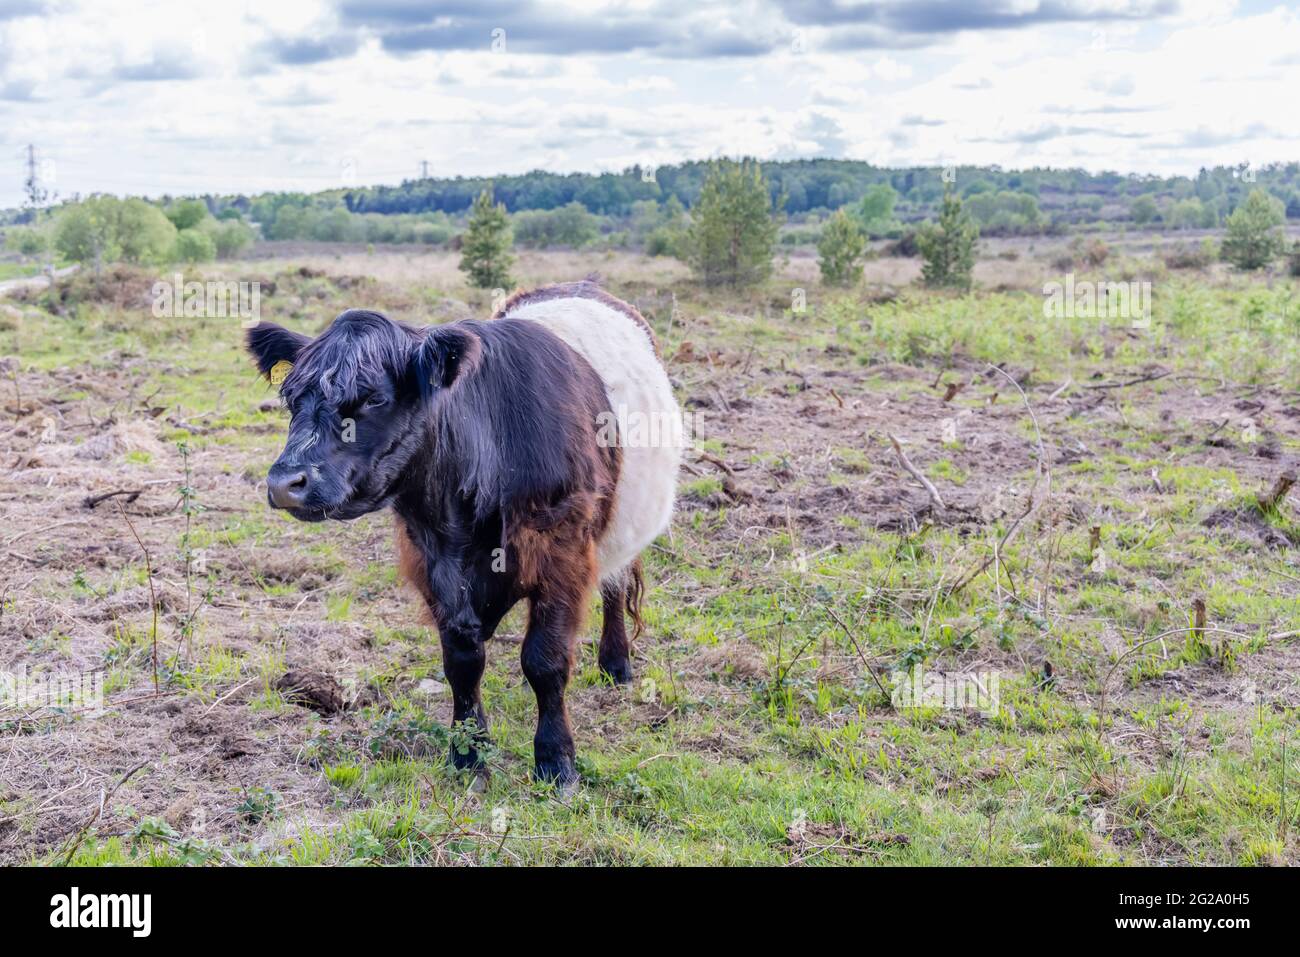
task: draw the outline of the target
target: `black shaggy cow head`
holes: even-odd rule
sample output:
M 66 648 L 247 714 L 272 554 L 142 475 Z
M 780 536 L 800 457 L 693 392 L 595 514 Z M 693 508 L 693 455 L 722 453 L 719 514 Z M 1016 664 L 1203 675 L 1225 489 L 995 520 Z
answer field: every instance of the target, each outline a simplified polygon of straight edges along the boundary
M 285 447 L 268 473 L 268 498 L 272 507 L 283 508 L 299 520 L 351 519 L 388 506 L 407 467 L 429 438 L 428 417 L 435 398 L 474 363 L 480 343 L 471 333 L 453 326 L 417 330 L 371 311 L 349 310 L 339 315 L 324 333 L 314 340 L 271 323 L 260 323 L 248 332 L 247 345 L 260 371 L 270 379 L 283 376 L 279 391 L 291 415 Z

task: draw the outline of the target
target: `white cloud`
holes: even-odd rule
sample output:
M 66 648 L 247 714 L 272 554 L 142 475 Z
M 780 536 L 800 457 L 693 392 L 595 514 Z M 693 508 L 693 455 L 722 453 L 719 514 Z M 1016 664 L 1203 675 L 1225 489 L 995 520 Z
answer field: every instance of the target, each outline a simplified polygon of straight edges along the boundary
M 504 54 L 493 54 L 486 40 L 469 48 L 387 49 L 381 23 L 357 22 L 328 0 L 234 0 L 221 4 L 58 0 L 44 14 L 0 20 L 0 155 L 10 156 L 12 176 L 0 179 L 0 206 L 20 200 L 19 150 L 30 141 L 55 162 L 60 193 L 246 191 L 337 187 L 346 157 L 360 182 L 397 182 L 427 160 L 438 175 L 588 170 L 742 153 L 763 157 L 842 155 L 888 165 L 969 162 L 1187 173 L 1213 163 L 1294 159 L 1299 145 L 1287 122 L 1300 75 L 1300 14 L 1283 7 L 1249 15 L 1223 0 L 1184 0 L 1176 14 L 1131 20 L 1102 17 L 1143 5 L 1109 3 L 1090 7 L 1097 19 L 1047 21 L 1019 28 L 948 30 L 901 6 L 909 28 L 835 20 L 839 6 L 748 0 L 741 6 L 667 0 L 608 1 L 599 11 L 575 0 L 532 22 L 525 1 L 496 3 L 511 39 Z M 973 6 L 1024 15 L 1042 9 L 1030 0 L 993 4 Z M 807 42 L 801 52 L 790 47 L 797 29 Z

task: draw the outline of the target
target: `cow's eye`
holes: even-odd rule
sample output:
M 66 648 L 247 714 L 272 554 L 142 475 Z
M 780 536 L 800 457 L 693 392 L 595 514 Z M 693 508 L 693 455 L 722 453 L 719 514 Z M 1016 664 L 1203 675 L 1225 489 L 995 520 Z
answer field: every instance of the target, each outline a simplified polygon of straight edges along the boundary
M 363 402 L 362 407 L 368 409 L 372 409 L 381 407 L 387 404 L 387 399 L 382 393 L 374 393 L 367 397 Z

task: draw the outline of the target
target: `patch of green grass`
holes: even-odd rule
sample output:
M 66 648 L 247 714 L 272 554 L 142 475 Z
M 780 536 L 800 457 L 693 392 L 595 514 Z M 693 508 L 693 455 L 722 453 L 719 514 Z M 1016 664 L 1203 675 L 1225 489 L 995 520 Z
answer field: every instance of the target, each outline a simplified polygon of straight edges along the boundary
M 931 463 L 927 470 L 933 477 L 959 486 L 965 484 L 967 477 L 967 473 L 948 459 L 940 459 Z

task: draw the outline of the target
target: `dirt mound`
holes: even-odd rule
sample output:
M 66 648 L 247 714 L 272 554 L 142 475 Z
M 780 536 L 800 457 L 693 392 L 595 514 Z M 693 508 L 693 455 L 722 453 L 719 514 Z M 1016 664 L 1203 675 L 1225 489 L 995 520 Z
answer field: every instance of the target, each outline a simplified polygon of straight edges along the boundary
M 1205 527 L 1229 531 L 1252 544 L 1260 544 L 1273 549 L 1286 549 L 1300 543 L 1291 535 L 1269 523 L 1259 509 L 1250 504 L 1235 506 L 1229 506 L 1217 509 L 1204 519 L 1202 523 Z
M 65 315 L 79 304 L 98 304 L 125 310 L 150 309 L 154 299 L 152 288 L 159 278 L 155 272 L 132 266 L 115 265 L 105 268 L 96 274 L 93 269 L 81 271 L 59 281 L 52 287 L 25 287 L 14 291 L 12 295 L 15 300 L 36 304 L 59 315 Z
M 332 714 L 342 710 L 345 706 L 344 690 L 337 680 L 331 676 L 323 673 L 299 670 L 286 672 L 275 684 L 275 688 L 281 692 L 287 702 L 304 707 L 324 715 Z

